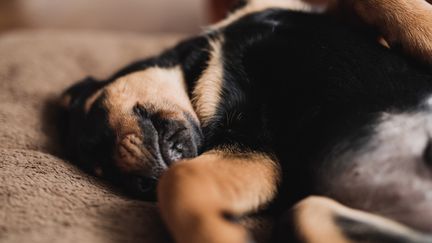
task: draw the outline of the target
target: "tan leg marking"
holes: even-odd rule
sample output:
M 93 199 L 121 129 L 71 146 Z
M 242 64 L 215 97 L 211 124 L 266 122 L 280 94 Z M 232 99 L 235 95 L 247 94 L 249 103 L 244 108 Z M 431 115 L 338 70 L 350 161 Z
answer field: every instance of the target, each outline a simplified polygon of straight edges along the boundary
M 276 193 L 279 176 L 279 166 L 268 157 L 262 154 L 230 155 L 220 151 L 213 151 L 191 160 L 178 163 L 167 171 L 160 180 L 158 189 L 159 203 L 162 216 L 172 233 L 177 243 L 234 243 L 247 242 L 247 233 L 244 228 L 225 219 L 223 215 L 241 215 L 255 210 L 272 200 Z
M 330 199 L 322 197 L 309 197 L 296 205 L 293 210 L 294 214 L 294 224 L 300 237 L 307 243 L 353 243 L 357 241 L 347 238 L 350 236 L 344 235 L 344 230 L 350 229 L 343 229 L 341 225 L 337 225 L 336 218 L 341 217 L 355 222 L 359 225 L 366 226 L 373 231 L 372 234 L 380 234 L 385 237 L 387 235 L 398 238 L 408 240 L 407 242 L 429 242 L 432 238 L 410 229 L 400 224 L 380 216 L 357 210 L 346 207 Z M 366 238 L 369 232 L 364 232 Z
M 344 7 L 351 9 L 355 12 L 367 23 L 378 28 L 381 32 L 390 46 L 400 46 L 404 52 L 411 56 L 432 65 L 432 6 L 424 0 L 340 0 Z
M 310 243 L 324 243 L 328 242 L 337 243 L 346 243 L 350 242 L 346 240 L 336 225 L 334 225 L 332 208 L 337 204 L 329 199 L 314 197 L 310 197 L 297 204 L 294 209 L 294 224 L 298 232 L 297 232 L 304 241 Z

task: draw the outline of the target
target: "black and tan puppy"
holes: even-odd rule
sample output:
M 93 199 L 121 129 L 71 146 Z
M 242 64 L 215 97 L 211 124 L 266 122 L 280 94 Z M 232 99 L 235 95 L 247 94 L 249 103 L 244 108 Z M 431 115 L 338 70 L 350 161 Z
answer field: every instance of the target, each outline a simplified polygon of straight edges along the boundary
M 65 132 L 69 152 L 75 159 L 124 184 L 139 195 L 150 195 L 158 179 L 158 200 L 162 215 L 176 242 L 185 243 L 242 243 L 250 240 L 245 229 L 228 219 L 260 210 L 272 201 L 276 219 L 281 210 L 293 208 L 285 217 L 288 240 L 310 242 L 432 242 L 432 203 L 432 74 L 428 65 L 432 62 L 432 7 L 424 0 L 348 0 L 317 5 L 295 0 L 257 1 L 243 2 L 226 20 L 209 29 L 206 33 L 183 42 L 159 56 L 132 64 L 105 81 L 85 80 L 66 91 L 62 101 L 68 117 Z M 328 8 L 356 13 L 368 28 L 344 24 L 328 15 L 316 13 Z M 387 49 L 376 41 L 378 36 L 371 26 L 377 29 L 393 49 L 401 48 L 402 52 Z M 334 199 L 356 211 L 324 198 L 305 198 L 311 195 L 319 195 Z

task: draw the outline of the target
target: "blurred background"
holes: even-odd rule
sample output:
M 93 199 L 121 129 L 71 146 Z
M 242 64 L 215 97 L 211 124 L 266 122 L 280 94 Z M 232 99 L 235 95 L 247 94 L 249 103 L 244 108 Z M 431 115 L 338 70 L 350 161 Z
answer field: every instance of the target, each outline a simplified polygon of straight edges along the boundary
M 173 32 L 194 33 L 198 32 L 203 27 L 221 18 L 229 7 L 236 0 L 0 0 L 0 32 L 13 29 L 26 29 L 30 28 L 35 29 L 78 29 L 145 32 Z

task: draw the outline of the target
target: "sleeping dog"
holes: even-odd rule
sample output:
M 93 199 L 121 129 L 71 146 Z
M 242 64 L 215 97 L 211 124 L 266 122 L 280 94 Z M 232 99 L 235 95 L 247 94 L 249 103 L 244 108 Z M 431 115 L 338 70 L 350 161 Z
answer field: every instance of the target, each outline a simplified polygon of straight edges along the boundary
M 432 7 L 424 0 L 363 0 L 319 1 L 281 0 L 265 1 L 253 0 L 241 2 L 225 20 L 209 28 L 205 33 L 182 42 L 158 56 L 131 64 L 103 82 L 89 78 L 68 89 L 61 100 L 67 122 L 63 124 L 66 146 L 73 159 L 102 175 L 120 183 L 132 192 L 145 198 L 152 198 L 156 187 L 160 213 L 177 243 L 242 243 L 251 241 L 248 232 L 233 219 L 268 208 L 275 218 L 282 218 L 277 242 L 432 242 L 428 233 L 432 233 L 432 99 Z M 353 13 L 363 24 L 351 24 L 341 20 L 344 13 Z M 384 37 L 387 47 L 377 41 L 378 36 Z

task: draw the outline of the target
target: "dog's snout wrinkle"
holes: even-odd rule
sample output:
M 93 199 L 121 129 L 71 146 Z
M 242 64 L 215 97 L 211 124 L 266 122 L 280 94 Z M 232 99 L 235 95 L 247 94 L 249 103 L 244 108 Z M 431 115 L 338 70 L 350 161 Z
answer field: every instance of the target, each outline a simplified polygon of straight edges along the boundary
M 137 170 L 147 166 L 142 161 L 149 161 L 156 160 L 156 157 L 149 151 L 143 147 L 142 139 L 134 134 L 129 134 L 124 137 L 120 142 L 118 146 L 118 160 L 117 162 L 120 167 L 127 170 Z
M 131 135 L 127 135 L 125 138 L 124 137 L 120 143 L 119 148 L 120 156 L 121 158 L 125 158 L 129 156 L 136 158 L 142 157 L 144 152 L 140 149 L 141 139 L 136 136 L 137 135 L 131 134 Z

